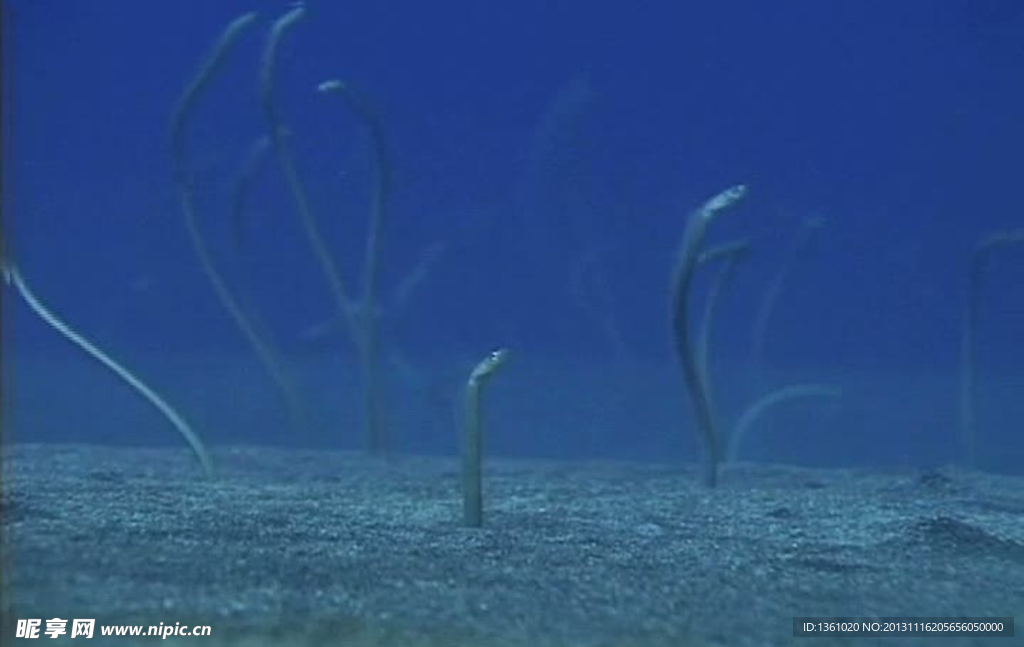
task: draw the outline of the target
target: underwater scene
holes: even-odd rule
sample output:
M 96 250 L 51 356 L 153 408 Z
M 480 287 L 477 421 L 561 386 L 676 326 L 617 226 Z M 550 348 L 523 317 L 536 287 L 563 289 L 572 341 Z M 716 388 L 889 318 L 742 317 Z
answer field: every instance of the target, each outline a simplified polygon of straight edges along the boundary
M 808 0 L 447 2 L 10 0 L 0 1 L 0 206 L 0 644 L 432 647 L 594 647 L 951 646 L 1024 644 L 1024 462 L 1024 4 L 1016 0 Z

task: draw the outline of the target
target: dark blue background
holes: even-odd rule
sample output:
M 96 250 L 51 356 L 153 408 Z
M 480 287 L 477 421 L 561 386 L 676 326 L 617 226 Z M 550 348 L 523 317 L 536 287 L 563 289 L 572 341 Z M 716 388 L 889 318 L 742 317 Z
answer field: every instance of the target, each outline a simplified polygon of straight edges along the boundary
M 386 121 L 395 159 L 396 184 L 386 239 L 385 281 L 395 286 L 423 248 L 440 240 L 446 251 L 392 332 L 413 358 L 474 357 L 500 344 L 549 361 L 600 362 L 610 354 L 605 339 L 570 290 L 572 273 L 586 250 L 600 249 L 613 312 L 634 358 L 672 365 L 667 319 L 667 277 L 686 214 L 707 197 L 738 181 L 751 185 L 749 199 L 711 232 L 715 242 L 749 235 L 755 251 L 725 302 L 716 331 L 716 355 L 732 366 L 746 359 L 752 307 L 804 217 L 821 215 L 829 223 L 787 283 L 771 326 L 769 358 L 776 367 L 844 374 L 955 376 L 969 252 L 981 233 L 1024 225 L 1020 198 L 1024 151 L 1024 5 L 1013 0 L 635 2 L 310 2 L 307 18 L 286 37 L 278 70 L 278 95 L 315 208 L 353 286 L 361 252 L 371 171 L 367 138 L 349 111 L 313 90 L 326 78 L 343 77 L 371 96 Z M 309 253 L 278 170 L 269 163 L 257 177 L 247 244 L 234 244 L 225 189 L 252 140 L 266 132 L 255 94 L 259 53 L 267 26 L 289 5 L 274 3 L 9 0 L 4 11 L 6 228 L 11 249 L 35 288 L 79 326 L 127 355 L 162 352 L 244 354 L 248 349 L 212 296 L 187 241 L 171 176 L 166 127 L 175 99 L 222 26 L 244 10 L 258 10 L 262 21 L 244 37 L 198 109 L 189 145 L 199 175 L 203 226 L 235 285 L 245 285 L 274 335 L 293 357 L 347 350 L 344 338 L 309 348 L 300 331 L 332 314 L 327 287 Z M 1021 377 L 1024 353 L 1024 253 L 1007 251 L 994 262 L 984 305 L 980 362 L 986 375 Z M 889 442 L 889 451 L 859 447 L 861 455 L 925 455 L 955 461 L 947 436 L 888 429 L 886 422 L 841 422 L 839 429 Z M 8 316 L 8 340 L 28 356 L 61 344 L 22 308 Z M 989 420 L 1002 467 L 1020 468 L 1022 416 Z M 555 96 L 574 81 L 593 93 L 546 138 L 536 135 Z M 603 441 L 604 455 L 631 455 L 629 430 Z M 275 439 L 269 429 L 213 435 L 213 439 Z M 951 428 L 955 391 L 921 396 L 939 400 Z M 548 437 L 556 453 L 571 453 L 573 425 L 566 422 L 564 446 Z M 529 434 L 506 448 L 531 454 Z M 646 453 L 660 455 L 658 440 L 649 440 Z M 28 426 L 18 438 L 43 438 Z

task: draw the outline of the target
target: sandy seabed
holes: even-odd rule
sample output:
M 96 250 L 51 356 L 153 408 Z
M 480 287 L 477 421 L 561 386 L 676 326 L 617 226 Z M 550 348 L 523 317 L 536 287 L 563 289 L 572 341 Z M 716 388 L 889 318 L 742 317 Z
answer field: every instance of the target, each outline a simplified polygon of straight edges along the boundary
M 771 465 L 739 464 L 725 468 L 715 491 L 702 486 L 698 466 L 491 459 L 486 466 L 485 528 L 462 528 L 457 461 L 439 457 L 371 458 L 355 453 L 240 447 L 214 448 L 217 477 L 207 481 L 186 450 L 38 444 L 6 448 L 2 516 L 11 624 L 18 619 L 95 618 L 99 625 L 210 625 L 210 638 L 94 638 L 87 644 L 555 646 L 816 645 L 931 645 L 935 638 L 793 638 L 795 616 L 1024 616 L 1024 480 L 949 469 L 926 471 L 819 470 Z M 990 644 L 992 640 L 965 636 L 941 638 L 949 646 Z M 84 642 L 66 637 L 46 644 Z

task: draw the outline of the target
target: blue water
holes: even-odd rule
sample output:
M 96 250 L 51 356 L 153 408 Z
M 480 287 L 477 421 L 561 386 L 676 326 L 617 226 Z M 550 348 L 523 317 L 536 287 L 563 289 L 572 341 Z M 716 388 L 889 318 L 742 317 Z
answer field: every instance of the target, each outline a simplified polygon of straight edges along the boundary
M 457 448 L 451 397 L 475 361 L 497 346 L 512 348 L 514 360 L 493 387 L 496 427 L 489 450 L 508 455 L 701 460 L 668 324 L 669 276 L 688 212 L 731 184 L 747 183 L 750 195 L 709 232 L 709 245 L 748 238 L 752 252 L 721 299 L 712 350 L 716 393 L 731 416 L 762 390 L 800 379 L 843 387 L 841 403 L 796 405 L 750 441 L 749 458 L 815 465 L 930 465 L 965 462 L 957 428 L 957 375 L 970 252 L 981 235 L 1022 227 L 1019 172 L 1024 165 L 1024 6 L 1014 0 L 877 2 L 757 1 L 621 3 L 523 0 L 519 2 L 308 2 L 308 14 L 282 41 L 276 76 L 276 99 L 313 210 L 351 291 L 358 294 L 374 167 L 372 143 L 362 122 L 339 99 L 315 92 L 321 81 L 341 77 L 371 100 L 386 130 L 394 172 L 381 258 L 382 354 L 400 353 L 404 368 L 381 362 L 395 451 L 451 454 Z M 269 132 L 256 93 L 261 50 L 269 25 L 290 6 L 272 3 L 21 0 L 4 3 L 4 232 L 7 250 L 40 298 L 80 331 L 145 377 L 190 418 L 207 442 L 361 448 L 352 346 L 343 330 L 310 332 L 336 315 L 330 291 L 303 235 L 294 204 L 273 156 L 256 171 L 240 220 L 232 215 L 231 186 L 253 141 Z M 172 444 L 179 440 L 155 413 L 45 326 L 7 288 L 4 304 L 5 359 L 16 440 Z M 186 235 L 171 159 L 168 125 L 176 100 L 225 24 L 251 8 L 260 18 L 239 40 L 196 107 L 187 138 L 201 229 L 228 281 L 284 357 L 315 413 L 311 427 L 290 432 L 272 384 L 214 295 Z M 1024 460 L 1024 248 L 996 253 L 987 269 L 978 330 L 978 459 L 981 468 L 1020 474 Z M 793 264 L 770 319 L 764 357 L 753 367 L 750 329 L 758 301 L 809 217 L 825 222 Z M 400 312 L 389 309 L 395 290 L 434 244 L 441 251 Z M 706 294 L 709 272 L 698 277 L 697 299 Z

